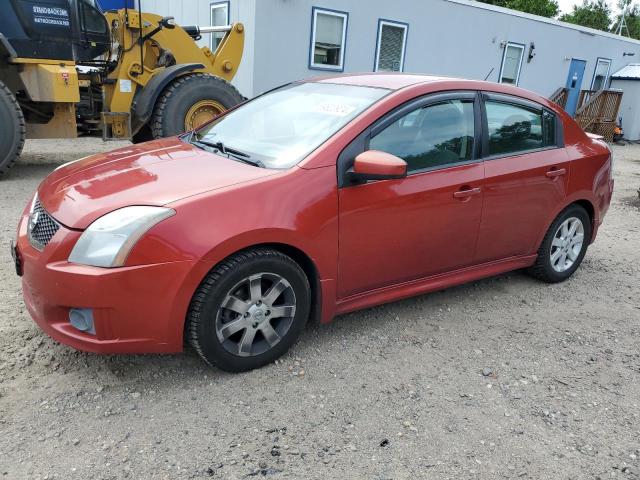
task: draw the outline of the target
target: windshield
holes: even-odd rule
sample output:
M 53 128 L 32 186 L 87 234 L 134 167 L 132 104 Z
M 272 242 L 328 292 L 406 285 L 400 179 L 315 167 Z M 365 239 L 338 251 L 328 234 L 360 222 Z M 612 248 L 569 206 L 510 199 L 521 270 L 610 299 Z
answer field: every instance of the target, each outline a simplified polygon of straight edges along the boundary
M 351 120 L 390 91 L 385 89 L 322 83 L 303 83 L 285 87 L 259 97 L 200 129 L 196 132 L 195 139 L 210 144 L 222 143 L 228 151 L 235 150 L 241 152 L 254 161 L 262 164 L 267 168 L 281 169 L 290 167 L 298 163 Z

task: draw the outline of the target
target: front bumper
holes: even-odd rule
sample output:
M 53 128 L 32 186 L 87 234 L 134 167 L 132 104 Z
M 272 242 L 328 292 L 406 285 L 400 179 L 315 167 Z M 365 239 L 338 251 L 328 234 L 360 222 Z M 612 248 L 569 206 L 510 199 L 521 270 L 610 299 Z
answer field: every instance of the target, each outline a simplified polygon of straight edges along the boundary
M 180 261 L 109 269 L 72 264 L 66 260 L 81 233 L 61 227 L 42 252 L 32 248 L 27 236 L 25 216 L 20 224 L 16 248 L 22 272 L 22 282 L 24 301 L 27 309 L 37 325 L 55 340 L 80 350 L 98 353 L 166 353 L 182 351 L 183 345 L 183 324 L 193 291 L 185 287 L 185 281 L 194 265 L 191 261 Z M 95 321 L 95 335 L 79 331 L 69 323 L 69 311 L 73 308 L 92 308 Z

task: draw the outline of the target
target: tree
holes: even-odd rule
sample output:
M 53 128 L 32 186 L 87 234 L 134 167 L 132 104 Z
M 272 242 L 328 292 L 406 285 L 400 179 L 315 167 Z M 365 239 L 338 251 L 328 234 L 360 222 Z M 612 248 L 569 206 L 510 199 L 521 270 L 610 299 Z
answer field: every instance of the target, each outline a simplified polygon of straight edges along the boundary
M 509 0 L 507 7 L 516 10 L 549 18 L 554 17 L 559 13 L 559 6 L 556 0 Z
M 506 7 L 506 4 L 508 0 L 480 0 L 481 3 L 484 3 L 502 7 Z
M 559 20 L 566 22 L 605 31 L 609 31 L 610 26 L 612 23 L 611 14 L 611 10 L 605 0 L 583 0 L 582 5 L 574 5 L 571 12 L 560 16 Z
M 484 3 L 498 6 L 546 17 L 555 17 L 559 12 L 559 6 L 556 0 L 478 0 Z
M 640 39 L 640 8 L 637 4 L 632 4 L 632 0 L 620 0 L 618 3 L 618 8 L 620 9 L 621 13 L 616 20 L 611 30 L 613 32 L 617 32 L 621 21 L 622 21 L 622 15 L 624 14 L 626 29 L 623 27 L 621 33 L 624 36 L 629 35 L 631 38 Z

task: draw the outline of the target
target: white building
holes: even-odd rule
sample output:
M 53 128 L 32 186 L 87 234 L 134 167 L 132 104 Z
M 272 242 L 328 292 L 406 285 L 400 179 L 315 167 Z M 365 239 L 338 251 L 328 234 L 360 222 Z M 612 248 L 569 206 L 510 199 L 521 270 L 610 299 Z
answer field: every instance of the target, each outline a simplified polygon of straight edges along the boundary
M 611 88 L 622 90 L 624 92 L 619 112 L 619 116 L 622 120 L 622 125 L 625 133 L 625 137 L 629 139 L 640 139 L 640 63 L 634 63 L 624 67 L 612 75 Z
M 640 41 L 608 33 L 468 0 L 257 0 L 142 0 L 144 10 L 175 17 L 179 24 L 217 25 L 240 21 L 246 25 L 246 41 L 243 61 L 234 82 L 244 95 L 250 97 L 292 80 L 338 72 L 368 72 L 376 70 L 392 70 L 443 75 L 512 83 L 548 96 L 562 86 L 570 89 L 567 111 L 574 111 L 580 89 L 597 89 L 608 85 L 610 73 L 619 70 L 635 59 L 640 62 Z M 210 35 L 200 41 L 215 46 L 216 38 Z

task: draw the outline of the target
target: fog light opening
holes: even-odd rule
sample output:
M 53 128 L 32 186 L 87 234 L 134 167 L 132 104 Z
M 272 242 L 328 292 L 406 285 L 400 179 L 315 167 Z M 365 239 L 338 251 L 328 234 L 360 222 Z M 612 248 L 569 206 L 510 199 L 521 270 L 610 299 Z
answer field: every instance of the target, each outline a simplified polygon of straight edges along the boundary
M 94 322 L 93 313 L 92 309 L 80 309 L 74 308 L 69 311 L 69 321 L 72 326 L 78 330 L 82 332 L 91 334 L 95 336 L 95 327 Z

